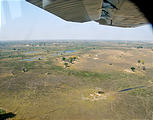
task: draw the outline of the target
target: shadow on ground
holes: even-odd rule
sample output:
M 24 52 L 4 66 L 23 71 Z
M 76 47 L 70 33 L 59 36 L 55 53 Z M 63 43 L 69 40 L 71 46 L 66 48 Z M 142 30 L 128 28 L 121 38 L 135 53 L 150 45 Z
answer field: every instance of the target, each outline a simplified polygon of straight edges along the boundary
M 12 118 L 16 116 L 17 115 L 11 112 L 8 113 L 0 114 L 0 120 L 5 120 L 9 118 Z

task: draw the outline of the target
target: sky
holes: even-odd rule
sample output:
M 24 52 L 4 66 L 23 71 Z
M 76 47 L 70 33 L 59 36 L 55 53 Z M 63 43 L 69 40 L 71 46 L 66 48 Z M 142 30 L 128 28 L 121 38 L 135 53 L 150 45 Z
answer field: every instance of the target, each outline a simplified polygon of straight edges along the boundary
M 149 40 L 153 41 L 153 31 L 151 25 L 148 24 L 146 25 L 134 28 L 125 28 L 115 27 L 100 25 L 97 23 L 93 21 L 84 23 L 79 23 L 69 22 L 62 19 L 50 13 L 22 0 L 0 0 L 0 40 L 6 41 L 9 40 L 143 40 Z

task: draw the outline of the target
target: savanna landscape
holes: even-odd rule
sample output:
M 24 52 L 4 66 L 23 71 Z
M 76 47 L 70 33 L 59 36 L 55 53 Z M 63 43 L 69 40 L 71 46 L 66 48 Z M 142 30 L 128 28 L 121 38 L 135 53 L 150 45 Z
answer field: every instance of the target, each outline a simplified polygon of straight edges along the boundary
M 74 41 L 63 41 L 16 41 L 0 42 L 0 120 L 6 119 L 15 120 L 152 120 L 153 118 L 153 42 L 145 41 L 147 42 L 139 41 L 93 41 Z

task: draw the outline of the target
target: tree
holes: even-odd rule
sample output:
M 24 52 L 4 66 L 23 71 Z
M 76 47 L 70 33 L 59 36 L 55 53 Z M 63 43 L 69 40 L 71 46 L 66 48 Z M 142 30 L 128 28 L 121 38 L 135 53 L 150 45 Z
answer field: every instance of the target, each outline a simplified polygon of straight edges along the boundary
M 143 46 L 139 46 L 136 48 L 143 48 Z
M 66 58 L 64 57 L 61 58 L 63 59 L 61 60 L 66 61 Z
M 134 73 L 135 71 L 135 67 L 132 66 L 131 69 Z
M 139 63 L 141 63 L 141 60 L 136 61 Z
M 104 94 L 104 92 L 102 91 L 98 91 L 98 94 Z
M 69 59 L 70 64 L 71 63 L 73 63 L 73 58 L 71 56 Z
M 146 70 L 146 67 L 144 66 L 142 66 L 142 70 Z
M 28 72 L 28 69 L 24 68 L 23 69 L 22 68 L 23 72 Z
M 68 63 L 64 63 L 64 66 L 67 67 L 68 67 Z
M 75 60 L 78 58 L 74 57 L 72 58 Z

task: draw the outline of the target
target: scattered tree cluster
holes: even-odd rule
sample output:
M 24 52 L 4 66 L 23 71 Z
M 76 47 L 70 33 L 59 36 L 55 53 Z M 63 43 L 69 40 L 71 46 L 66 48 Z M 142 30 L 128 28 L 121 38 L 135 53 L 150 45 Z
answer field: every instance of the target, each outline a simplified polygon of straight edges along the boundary
M 143 64 L 145 64 L 144 60 L 139 60 L 137 61 L 138 65 L 138 70 L 144 70 L 145 72 L 146 68 L 145 65 Z M 134 66 L 133 67 L 132 65 L 131 69 L 134 73 L 136 69 Z
M 138 68 L 142 68 L 142 70 L 146 70 L 146 67 L 143 65 L 145 64 L 144 60 L 140 60 L 136 61 L 138 62 Z
M 74 60 L 75 62 L 77 58 L 78 57 L 72 56 L 68 58 L 62 57 L 62 61 L 64 61 L 64 65 L 65 67 L 69 67 L 69 64 L 74 64 Z
M 143 46 L 137 46 L 137 48 L 143 48 Z

